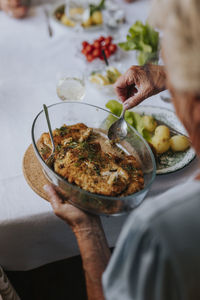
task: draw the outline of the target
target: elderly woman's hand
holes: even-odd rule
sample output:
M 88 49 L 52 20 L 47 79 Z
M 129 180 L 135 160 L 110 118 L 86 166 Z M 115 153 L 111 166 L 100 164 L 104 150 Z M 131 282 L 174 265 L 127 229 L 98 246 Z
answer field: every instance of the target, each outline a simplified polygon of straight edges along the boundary
M 138 0 L 125 0 L 125 2 L 129 3 L 136 2 Z
M 165 88 L 166 77 L 165 72 L 163 66 L 151 65 L 142 66 L 132 66 L 116 81 L 115 86 L 115 90 L 118 96 L 124 103 L 124 108 L 129 109 L 137 105 L 141 102 L 147 98 L 164 90 Z
M 1 9 L 6 12 L 6 13 L 12 17 L 17 18 L 22 18 L 26 16 L 28 9 L 28 7 L 21 4 L 21 0 L 0 0 L 0 9 Z
M 44 186 L 44 191 L 48 194 L 49 198 L 51 204 L 55 214 L 62 219 L 68 223 L 73 231 L 75 233 L 81 230 L 91 230 L 96 228 L 94 227 L 99 227 L 100 225 L 100 220 L 98 216 L 92 215 L 81 210 L 75 207 L 68 202 L 63 200 L 62 195 L 51 185 L 49 184 Z
M 100 217 L 86 213 L 75 207 L 71 205 L 66 201 L 62 201 L 62 196 L 59 196 L 60 192 L 55 186 L 55 188 L 51 185 L 47 185 L 43 187 L 49 197 L 51 204 L 56 215 L 66 221 L 70 226 L 74 233 L 76 237 L 82 259 L 83 266 L 86 282 L 88 299 L 99 300 L 105 299 L 103 294 L 102 281 L 102 274 L 106 267 L 110 257 L 110 252 L 104 232 L 101 224 Z

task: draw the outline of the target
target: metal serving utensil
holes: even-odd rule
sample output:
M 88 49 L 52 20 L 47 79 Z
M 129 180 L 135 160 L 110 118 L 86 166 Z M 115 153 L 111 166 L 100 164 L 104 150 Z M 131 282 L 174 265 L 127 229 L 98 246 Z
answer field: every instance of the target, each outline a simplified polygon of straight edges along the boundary
M 108 130 L 108 138 L 111 140 L 118 141 L 122 140 L 126 137 L 128 128 L 127 124 L 124 118 L 124 116 L 126 111 L 124 108 L 120 117 L 117 121 L 112 124 Z M 181 135 L 187 137 L 190 142 L 191 142 L 189 137 L 181 132 L 175 129 L 168 125 L 167 126 L 172 134 L 175 135 Z M 156 120 L 157 124 L 160 125 L 164 125 L 164 123 L 162 121 Z
M 156 119 L 157 125 L 166 125 L 169 129 L 171 134 L 176 135 L 181 135 L 187 137 L 190 142 L 190 138 L 186 135 L 179 131 L 173 128 L 167 124 L 167 125 L 163 123 L 163 122 Z
M 161 100 L 167 103 L 171 103 L 172 102 L 171 98 L 166 96 L 160 95 Z
M 44 104 L 43 103 L 43 107 L 45 114 L 47 123 L 50 137 L 52 145 L 52 152 L 51 154 L 46 161 L 46 163 L 51 169 L 52 167 L 54 162 L 55 150 L 55 146 L 54 142 L 53 137 L 51 126 L 51 125 L 48 112 L 47 106 Z
M 115 140 L 119 141 L 124 139 L 127 135 L 128 127 L 126 122 L 124 118 L 124 116 L 126 111 L 123 107 L 123 110 L 120 117 L 117 121 L 112 124 L 108 130 L 108 138 L 115 141 Z
M 52 28 L 50 24 L 49 17 L 49 13 L 46 7 L 44 7 L 44 12 L 46 20 L 47 26 L 49 37 L 52 37 L 53 36 L 53 32 Z

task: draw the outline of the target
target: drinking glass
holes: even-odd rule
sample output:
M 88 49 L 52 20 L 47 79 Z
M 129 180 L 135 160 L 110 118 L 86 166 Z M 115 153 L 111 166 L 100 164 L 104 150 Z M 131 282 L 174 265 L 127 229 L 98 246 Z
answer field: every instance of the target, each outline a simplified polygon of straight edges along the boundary
M 57 82 L 56 91 L 59 98 L 64 101 L 75 101 L 73 100 L 79 101 L 84 99 L 85 95 L 85 81 L 84 76 L 82 72 L 78 70 L 67 70 L 69 71 L 57 73 Z
M 89 4 L 87 0 L 66 0 L 65 11 L 66 16 L 72 21 L 76 24 L 75 28 L 77 27 L 81 27 L 81 25 L 85 18 L 88 19 L 89 17 Z

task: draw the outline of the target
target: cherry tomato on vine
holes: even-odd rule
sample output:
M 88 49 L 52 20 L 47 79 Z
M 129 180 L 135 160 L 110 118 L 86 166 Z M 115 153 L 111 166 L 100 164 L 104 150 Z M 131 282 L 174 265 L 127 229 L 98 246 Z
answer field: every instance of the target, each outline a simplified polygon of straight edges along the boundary
M 104 42 L 105 45 L 110 45 L 112 40 L 112 36 L 111 38 L 110 36 L 106 38 Z
M 101 50 L 99 49 L 94 49 L 92 53 L 93 57 L 97 58 L 98 57 L 101 55 Z
M 105 37 L 104 36 L 100 36 L 98 40 L 99 42 L 103 42 L 105 39 Z
M 93 60 L 94 58 L 92 54 L 87 54 L 87 56 L 86 57 L 88 62 L 94 61 Z
M 109 50 L 111 54 L 115 53 L 116 49 L 117 51 L 117 46 L 114 44 L 110 44 L 109 46 Z
M 93 45 L 95 49 L 96 48 L 98 49 L 101 48 L 101 43 L 99 41 L 95 41 Z
M 87 54 L 91 53 L 94 48 L 92 45 L 88 45 L 85 47 L 86 53 Z
M 88 45 L 90 44 L 86 41 L 83 41 L 82 44 L 83 48 L 84 48 Z
M 110 51 L 106 49 L 105 52 L 106 58 L 109 58 L 110 56 Z

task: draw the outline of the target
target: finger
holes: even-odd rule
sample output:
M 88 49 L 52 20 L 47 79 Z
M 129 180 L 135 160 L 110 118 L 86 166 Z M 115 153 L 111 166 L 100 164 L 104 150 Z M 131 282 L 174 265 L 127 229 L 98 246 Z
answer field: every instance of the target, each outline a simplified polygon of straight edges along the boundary
M 118 90 L 122 90 L 127 87 L 126 86 L 124 83 L 125 81 L 125 76 L 123 75 L 121 76 L 117 79 L 117 80 L 114 85 L 114 87 L 116 90 L 120 89 Z
M 19 6 L 21 7 L 14 8 L 12 11 L 12 16 L 15 18 L 22 18 L 26 16 L 28 9 L 28 8 L 24 6 Z
M 28 8 L 24 6 L 20 6 L 15 8 L 11 8 L 11 7 L 4 3 L 3 5 L 2 3 L 2 10 L 6 12 L 9 16 L 16 18 L 22 18 L 26 16 L 28 9 Z
M 124 87 L 121 87 L 121 86 L 120 82 L 119 85 L 115 85 L 114 88 L 117 95 L 123 103 L 128 97 L 127 98 L 128 92 L 128 88 L 129 88 L 128 86 Z
M 123 81 L 122 77 L 124 76 L 121 76 L 116 82 L 114 85 L 114 88 L 116 93 L 119 98 L 123 101 L 126 99 L 126 94 L 125 96 L 126 92 L 126 88 L 124 89 L 125 88 L 120 86 L 122 85 L 121 82 Z
M 132 97 L 128 98 L 124 103 L 124 107 L 126 110 L 134 107 L 141 103 L 144 99 L 144 97 L 140 96 L 142 95 L 138 93 L 136 94 Z
M 115 87 L 121 89 L 127 88 L 127 86 L 134 85 L 135 83 L 135 77 L 134 75 L 135 71 L 131 69 L 128 69 L 123 75 L 119 77 L 115 84 Z
M 128 87 L 127 91 L 127 95 L 126 100 L 129 98 L 134 96 L 138 91 L 136 87 L 134 86 L 136 85 L 132 85 Z
M 47 184 L 46 186 L 45 184 L 43 188 L 49 197 L 50 202 L 54 210 L 58 209 L 62 203 L 62 201 L 57 194 L 57 193 L 54 188 L 51 184 Z
M 117 94 L 121 101 L 124 102 L 131 97 L 133 97 L 138 91 L 136 87 L 134 86 L 136 85 L 131 85 L 133 86 L 128 86 L 127 88 L 122 91 L 118 91 L 118 93 Z
M 137 90 L 135 86 L 135 77 L 134 75 L 135 71 L 131 69 L 128 70 L 128 71 L 117 80 L 114 86 L 115 90 L 116 93 L 123 103 L 127 98 L 129 98 L 134 95 L 136 89 L 137 92 Z
M 20 6 L 20 0 L 3 0 L 2 3 L 2 7 L 3 7 L 8 10 L 8 9 L 15 8 L 19 6 Z
M 121 90 L 123 89 L 116 88 L 115 90 L 116 94 L 121 101 L 124 102 L 127 98 L 127 91 L 125 90 Z

